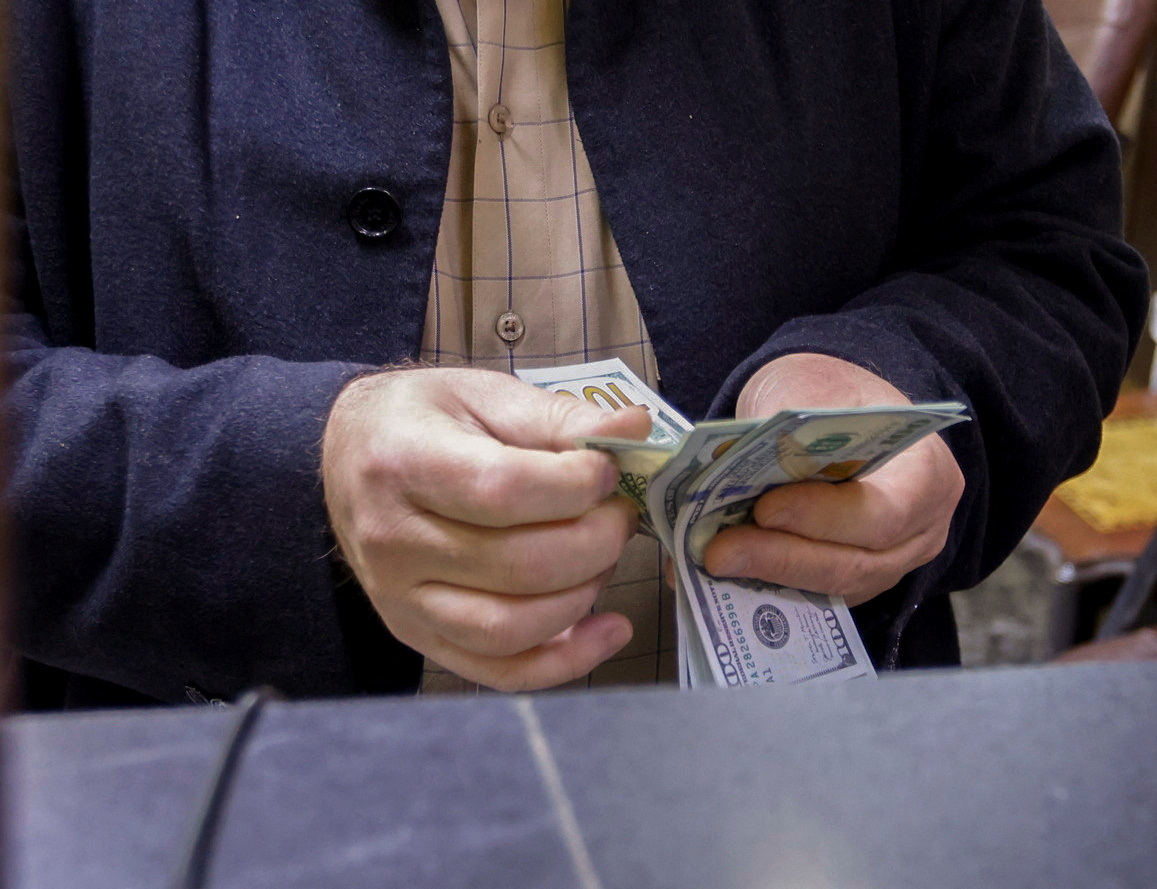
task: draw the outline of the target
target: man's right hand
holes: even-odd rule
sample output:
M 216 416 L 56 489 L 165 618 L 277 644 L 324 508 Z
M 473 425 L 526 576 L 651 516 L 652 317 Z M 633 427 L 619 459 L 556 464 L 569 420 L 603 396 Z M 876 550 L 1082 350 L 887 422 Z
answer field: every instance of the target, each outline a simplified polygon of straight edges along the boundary
M 471 369 L 405 369 L 356 379 L 337 398 L 327 424 L 323 448 L 323 479 L 331 523 L 344 556 L 394 637 L 463 677 L 502 690 L 545 688 L 582 676 L 627 644 L 632 627 L 622 614 L 589 612 L 635 528 L 635 512 L 625 499 L 611 496 L 619 473 L 607 454 L 573 448 L 573 439 L 586 435 L 644 438 L 651 426 L 644 410 L 608 412 L 578 400 L 540 390 L 503 374 Z

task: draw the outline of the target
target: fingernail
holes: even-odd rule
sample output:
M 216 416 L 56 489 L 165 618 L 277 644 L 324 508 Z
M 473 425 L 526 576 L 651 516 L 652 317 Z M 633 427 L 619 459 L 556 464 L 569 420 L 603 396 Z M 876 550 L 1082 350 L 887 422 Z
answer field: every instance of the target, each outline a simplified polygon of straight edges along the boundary
M 649 428 L 652 423 L 650 410 L 645 405 L 635 405 L 627 409 L 642 420 L 646 420 Z

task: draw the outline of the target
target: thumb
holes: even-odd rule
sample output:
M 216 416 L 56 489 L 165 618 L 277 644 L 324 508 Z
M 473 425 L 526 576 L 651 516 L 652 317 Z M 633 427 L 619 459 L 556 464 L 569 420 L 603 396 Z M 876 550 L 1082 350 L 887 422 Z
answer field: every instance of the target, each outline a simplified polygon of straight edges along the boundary
M 596 407 L 600 416 L 593 418 L 594 426 L 591 431 L 581 432 L 574 436 L 584 435 L 643 440 L 649 436 L 652 430 L 652 422 L 650 409 L 642 405 L 634 405 L 612 410 Z
M 554 435 L 553 450 L 573 449 L 576 438 L 593 436 L 645 440 L 651 432 L 652 424 L 647 407 L 637 405 L 627 408 L 610 410 L 591 404 L 566 393 L 554 393 L 561 404 L 555 408 L 556 425 Z
M 651 422 L 646 408 L 638 406 L 611 411 L 566 392 L 551 392 L 502 374 L 477 372 L 470 380 L 472 388 L 485 387 L 485 391 L 475 392 L 471 402 L 476 408 L 471 412 L 493 437 L 509 445 L 524 448 L 559 452 L 573 449 L 576 437 L 593 436 L 644 439 L 650 434 Z M 466 394 L 459 388 L 459 398 Z

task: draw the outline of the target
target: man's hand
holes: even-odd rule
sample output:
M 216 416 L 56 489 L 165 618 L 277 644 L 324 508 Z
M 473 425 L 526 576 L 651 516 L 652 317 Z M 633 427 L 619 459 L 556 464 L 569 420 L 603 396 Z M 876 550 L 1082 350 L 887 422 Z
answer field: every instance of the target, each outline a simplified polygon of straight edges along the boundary
M 643 410 L 607 412 L 578 400 L 539 390 L 508 376 L 480 370 L 414 369 L 379 374 L 354 381 L 338 396 L 328 421 L 323 448 L 323 481 L 331 521 L 343 554 L 395 637 L 467 679 L 507 691 L 547 687 L 582 676 L 620 649 L 631 639 L 632 627 L 622 614 L 588 614 L 635 527 L 636 514 L 624 499 L 608 497 L 618 483 L 617 467 L 607 454 L 573 449 L 573 438 L 583 435 L 645 438 L 651 423 Z
M 807 482 L 782 486 L 760 497 L 754 511 L 755 525 L 736 526 L 720 532 L 705 550 L 705 566 L 713 575 L 756 578 L 790 587 L 844 597 L 849 605 L 861 604 L 896 584 L 906 573 L 932 560 L 944 547 L 953 513 L 964 489 L 964 476 L 947 446 L 937 434 L 924 439 L 860 481 L 838 484 Z M 738 417 L 767 417 L 784 408 L 903 405 L 911 402 L 891 384 L 854 364 L 821 354 L 792 354 L 772 361 L 752 377 L 738 398 Z

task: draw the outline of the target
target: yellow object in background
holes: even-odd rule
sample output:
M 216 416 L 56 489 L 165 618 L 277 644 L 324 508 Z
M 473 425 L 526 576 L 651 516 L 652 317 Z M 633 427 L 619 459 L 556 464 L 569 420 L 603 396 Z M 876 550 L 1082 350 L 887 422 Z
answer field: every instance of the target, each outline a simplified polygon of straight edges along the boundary
M 1108 419 L 1104 424 L 1102 448 L 1094 464 L 1087 472 L 1064 483 L 1057 489 L 1056 495 L 1094 529 L 1102 533 L 1132 530 L 1157 525 L 1157 419 L 1153 418 Z

